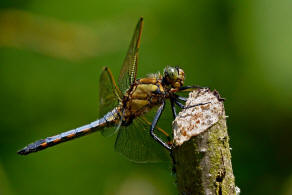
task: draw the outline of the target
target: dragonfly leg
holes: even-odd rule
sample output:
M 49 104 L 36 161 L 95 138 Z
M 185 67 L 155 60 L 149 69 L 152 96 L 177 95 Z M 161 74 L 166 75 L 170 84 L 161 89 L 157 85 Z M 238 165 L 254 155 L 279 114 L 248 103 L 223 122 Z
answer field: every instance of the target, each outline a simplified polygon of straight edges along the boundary
M 198 106 L 208 104 L 212 102 L 200 103 L 189 106 L 186 106 L 176 100 L 175 99 L 175 103 L 182 109 L 186 109 Z
M 169 135 L 166 131 L 161 128 L 157 126 L 156 125 L 156 129 L 165 135 L 169 141 L 171 139 Z M 150 127 L 152 123 L 148 121 L 145 117 L 142 116 L 141 119 L 146 122 Z
M 186 102 L 187 100 L 187 98 L 186 97 L 178 96 L 177 94 L 176 99 Z
M 159 107 L 155 116 L 152 122 L 150 130 L 150 134 L 153 138 L 153 139 L 159 143 L 164 147 L 169 150 L 171 150 L 171 147 L 157 136 L 154 132 L 155 127 L 161 115 L 163 110 L 164 110 L 165 103 L 164 101 L 160 107 Z
M 175 119 L 177 115 L 174 101 L 176 100 L 172 98 L 170 99 L 172 111 L 173 117 Z
M 209 89 L 209 87 L 203 87 L 195 85 L 191 86 L 183 86 L 179 88 L 179 91 L 192 91 L 196 89 Z

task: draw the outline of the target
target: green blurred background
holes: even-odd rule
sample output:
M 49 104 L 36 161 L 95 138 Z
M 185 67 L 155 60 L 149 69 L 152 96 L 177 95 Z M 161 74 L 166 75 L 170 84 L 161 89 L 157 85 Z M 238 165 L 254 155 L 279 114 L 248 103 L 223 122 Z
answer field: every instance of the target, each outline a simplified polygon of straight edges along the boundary
M 0 0 L 0 177 L 0 194 L 8 195 L 27 194 L 177 194 L 174 177 L 171 173 L 171 164 L 133 164 L 113 150 L 114 138 L 104 138 L 98 133 L 28 156 L 17 156 L 16 151 L 32 141 L 61 132 L 87 123 L 96 119 L 98 115 L 98 81 L 102 66 L 109 66 L 117 77 L 121 65 L 138 18 L 144 15 L 145 22 L 140 53 L 139 76 L 162 70 L 167 65 L 179 65 L 185 70 L 188 84 L 197 84 L 219 90 L 222 96 L 226 98 L 225 104 L 232 149 L 232 160 L 236 183 L 244 194 L 292 194 L 292 134 L 290 122 L 292 121 L 292 21 L 292 1 L 286 0 L 275 1 L 269 0 L 222 1 L 210 0 L 193 1 L 189 0 L 108 1 L 86 0 L 81 1 L 57 0 L 44 1 L 28 0 Z

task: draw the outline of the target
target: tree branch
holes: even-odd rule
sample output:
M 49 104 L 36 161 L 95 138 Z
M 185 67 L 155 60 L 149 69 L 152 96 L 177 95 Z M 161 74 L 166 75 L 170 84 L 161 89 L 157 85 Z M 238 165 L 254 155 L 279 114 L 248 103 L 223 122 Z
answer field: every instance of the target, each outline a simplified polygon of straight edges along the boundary
M 223 100 L 216 91 L 211 91 L 208 89 L 200 89 L 190 93 L 185 106 L 189 106 L 200 103 L 211 102 L 208 104 L 186 109 L 179 113 L 179 114 L 173 123 L 174 137 L 174 141 L 175 147 L 172 153 L 173 160 L 174 162 L 173 169 L 176 174 L 177 184 L 178 190 L 180 194 L 208 194 L 206 195 L 238 194 L 240 190 L 235 185 L 234 177 L 232 168 L 228 134 L 226 124 L 226 118 L 224 109 Z

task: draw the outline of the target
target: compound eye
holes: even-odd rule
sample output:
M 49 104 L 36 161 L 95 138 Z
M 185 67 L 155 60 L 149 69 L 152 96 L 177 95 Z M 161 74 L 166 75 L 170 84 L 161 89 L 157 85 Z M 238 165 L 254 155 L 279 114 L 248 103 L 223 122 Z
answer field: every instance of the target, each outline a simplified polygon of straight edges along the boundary
M 169 71 L 169 76 L 172 80 L 176 80 L 178 76 L 178 72 L 176 68 L 170 68 Z

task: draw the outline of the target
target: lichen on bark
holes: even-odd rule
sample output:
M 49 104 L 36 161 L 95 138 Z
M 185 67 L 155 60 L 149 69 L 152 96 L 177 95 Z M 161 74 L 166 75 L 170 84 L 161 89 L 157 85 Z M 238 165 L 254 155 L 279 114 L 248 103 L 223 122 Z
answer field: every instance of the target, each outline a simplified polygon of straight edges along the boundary
M 173 123 L 174 137 L 174 141 L 175 147 L 172 153 L 173 161 L 173 169 L 176 175 L 178 190 L 180 194 L 202 194 L 211 195 L 236 194 L 236 189 L 231 161 L 231 156 L 229 142 L 229 137 L 227 131 L 225 111 L 222 99 L 216 91 L 211 91 L 207 89 L 200 89 L 190 93 L 186 106 L 193 105 L 199 103 L 209 102 L 208 104 L 183 110 L 179 114 Z

